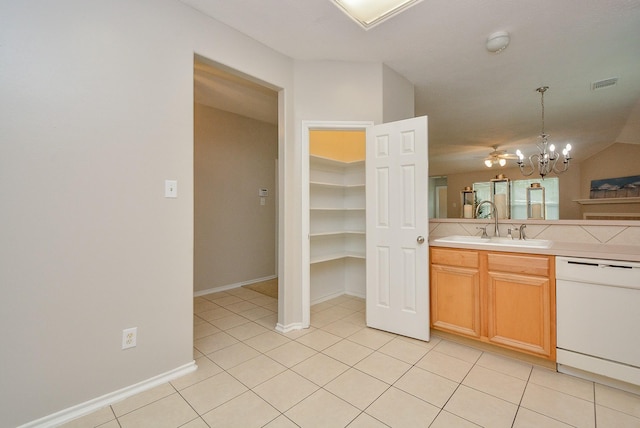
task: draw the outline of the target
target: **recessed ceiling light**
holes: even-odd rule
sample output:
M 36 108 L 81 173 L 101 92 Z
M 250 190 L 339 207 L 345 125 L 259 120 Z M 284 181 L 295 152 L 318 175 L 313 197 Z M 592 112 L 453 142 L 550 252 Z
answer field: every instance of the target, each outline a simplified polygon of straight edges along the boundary
M 382 22 L 416 4 L 423 0 L 330 0 L 335 4 L 356 22 L 366 30 Z

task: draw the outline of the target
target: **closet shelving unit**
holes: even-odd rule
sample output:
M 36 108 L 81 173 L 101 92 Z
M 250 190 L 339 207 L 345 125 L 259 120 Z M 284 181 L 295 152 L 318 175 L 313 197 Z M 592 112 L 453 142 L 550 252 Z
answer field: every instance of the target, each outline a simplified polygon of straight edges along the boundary
M 309 167 L 309 198 L 310 252 L 312 300 L 345 293 L 360 295 L 364 292 L 365 258 L 365 160 L 346 162 L 310 154 Z

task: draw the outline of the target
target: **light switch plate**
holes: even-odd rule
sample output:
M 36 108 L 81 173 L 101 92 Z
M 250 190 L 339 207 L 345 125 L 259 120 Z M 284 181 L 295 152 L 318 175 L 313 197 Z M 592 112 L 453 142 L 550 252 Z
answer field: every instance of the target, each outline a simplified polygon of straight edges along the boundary
M 177 181 L 175 180 L 165 180 L 165 198 L 177 198 Z

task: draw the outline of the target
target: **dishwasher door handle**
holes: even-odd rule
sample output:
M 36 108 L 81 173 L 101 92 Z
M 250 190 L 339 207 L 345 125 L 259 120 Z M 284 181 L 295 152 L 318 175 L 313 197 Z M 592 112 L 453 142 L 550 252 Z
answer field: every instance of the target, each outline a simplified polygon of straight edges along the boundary
M 599 265 L 599 267 L 604 268 L 608 268 L 625 269 L 633 269 L 633 267 L 631 266 L 617 265 L 605 264 L 601 264 L 603 265 Z
M 567 263 L 569 264 L 587 266 L 597 267 L 604 268 L 612 268 L 629 269 L 633 269 L 633 267 L 631 266 L 620 265 L 606 264 L 594 263 L 586 262 L 568 261 Z

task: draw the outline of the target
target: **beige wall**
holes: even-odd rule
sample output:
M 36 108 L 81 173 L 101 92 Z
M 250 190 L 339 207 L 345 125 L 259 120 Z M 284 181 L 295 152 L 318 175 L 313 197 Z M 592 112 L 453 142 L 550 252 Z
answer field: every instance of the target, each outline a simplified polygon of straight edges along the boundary
M 413 84 L 394 70 L 383 64 L 382 74 L 383 78 L 383 120 L 385 123 L 414 117 L 415 113 L 414 109 L 415 103 L 414 87 Z
M 352 162 L 366 159 L 366 154 L 366 133 L 363 131 L 337 130 L 311 130 L 309 133 L 309 154 L 339 160 L 345 162 Z
M 580 198 L 585 199 L 589 199 L 591 181 L 601 179 L 623 177 L 640 175 L 640 144 L 615 143 L 588 159 L 582 161 L 581 194 Z
M 302 258 L 301 120 L 365 120 L 381 123 L 384 117 L 403 117 L 413 106 L 396 97 L 383 110 L 383 64 L 338 62 L 297 62 L 175 0 L 63 0 L 57 1 L 35 0 L 27 2 L 1 2 L 2 54 L 0 58 L 0 202 L 0 285 L 0 336 L 8 345 L 1 350 L 0 426 L 16 426 L 64 411 L 187 366 L 193 361 L 194 199 L 193 76 L 194 53 L 271 85 L 279 94 L 278 156 L 279 160 L 278 274 L 283 298 L 279 299 L 278 323 L 285 326 L 298 324 L 302 318 Z M 123 352 L 120 347 L 123 328 L 138 326 L 138 345 Z M 178 199 L 163 198 L 164 180 L 178 180 Z M 409 94 L 411 86 L 404 80 L 402 94 Z
M 55 2 L 37 0 L 26 2 L 0 2 L 1 51 L 0 64 L 0 334 L 4 341 L 0 353 L 0 427 L 15 427 L 178 370 L 193 361 L 193 273 L 194 219 L 193 68 L 194 52 L 283 89 L 280 97 L 283 126 L 279 126 L 283 181 L 297 182 L 288 177 L 300 158 L 294 157 L 292 60 L 174 0 L 63 0 Z M 122 329 L 138 327 L 137 347 L 121 351 Z M 178 199 L 163 198 L 165 179 L 178 180 Z M 290 217 L 301 212 L 285 193 L 280 212 Z M 280 232 L 301 241 L 285 222 Z M 291 245 L 292 255 L 300 251 Z
M 194 164 L 195 168 L 194 185 L 194 232 L 194 292 L 202 291 L 249 281 L 275 275 L 276 232 L 276 191 L 277 126 L 197 104 L 194 113 Z M 259 188 L 268 188 L 269 196 L 265 198 L 265 205 L 260 205 Z
M 581 191 L 580 199 L 589 199 L 590 193 L 591 181 L 601 179 L 634 176 L 640 175 L 640 144 L 615 143 L 588 159 L 582 162 Z M 636 203 L 622 204 L 624 203 L 616 203 L 614 204 L 605 204 L 585 205 L 581 206 L 583 216 L 587 213 L 602 215 L 602 218 L 607 218 L 606 214 L 636 214 L 635 219 L 640 215 L 640 204 Z

